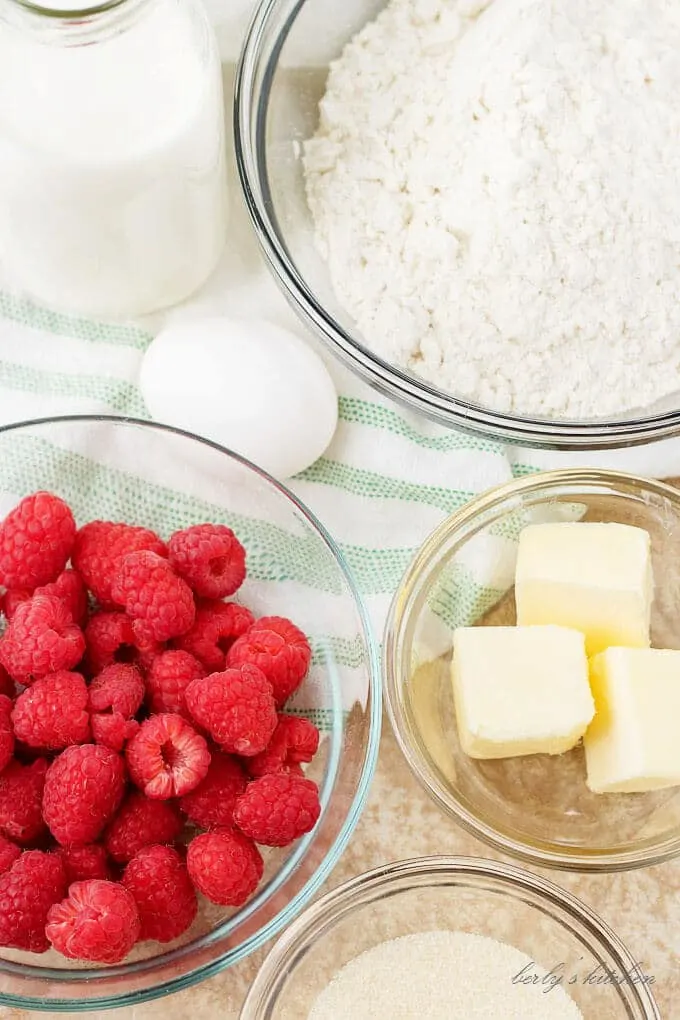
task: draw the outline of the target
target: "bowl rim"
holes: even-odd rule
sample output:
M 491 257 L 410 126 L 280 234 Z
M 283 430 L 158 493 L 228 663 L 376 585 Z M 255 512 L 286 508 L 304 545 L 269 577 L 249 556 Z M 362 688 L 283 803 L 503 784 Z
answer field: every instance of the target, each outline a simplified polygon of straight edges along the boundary
M 462 855 L 437 855 L 430 857 L 410 858 L 374 868 L 344 882 L 309 905 L 279 938 L 265 959 L 250 988 L 239 1015 L 239 1020 L 264 1020 L 273 1016 L 271 1011 L 288 975 L 288 964 L 297 953 L 302 952 L 316 939 L 322 940 L 326 932 L 351 912 L 354 898 L 370 889 L 388 895 L 392 887 L 410 879 L 416 884 L 423 878 L 466 877 L 474 882 L 490 879 L 508 888 L 523 892 L 558 909 L 557 924 L 574 918 L 585 928 L 589 936 L 615 958 L 621 974 L 632 974 L 639 965 L 623 941 L 603 918 L 577 896 L 544 877 L 509 863 Z M 633 984 L 640 1005 L 647 1020 L 661 1020 L 661 1014 L 647 982 Z
M 17 995 L 0 991 L 0 1004 L 38 1011 L 65 1012 L 117 1008 L 152 1000 L 186 989 L 242 961 L 275 936 L 303 909 L 335 867 L 358 822 L 366 802 L 377 764 L 382 722 L 381 682 L 377 641 L 361 594 L 340 548 L 316 515 L 285 485 L 248 459 L 220 444 L 177 427 L 130 416 L 92 413 L 45 416 L 0 425 L 0 434 L 53 425 L 108 423 L 114 426 L 129 426 L 177 436 L 210 448 L 245 467 L 271 486 L 299 512 L 334 558 L 352 596 L 366 646 L 369 714 L 368 734 L 360 778 L 343 823 L 316 870 L 287 904 L 276 912 L 266 925 L 250 935 L 236 947 L 227 949 L 217 957 L 175 978 L 170 978 L 147 988 L 83 999 Z M 204 935 L 175 949 L 127 964 L 123 963 L 104 968 L 63 969 L 36 966 L 0 959 L 0 971 L 58 984 L 68 982 L 83 984 L 152 971 L 162 961 L 163 965 L 188 956 L 194 950 L 216 942 L 249 917 L 283 887 L 304 858 L 313 840 L 316 828 L 300 840 L 287 862 L 283 878 L 277 882 L 275 876 L 261 892 L 223 923 Z
M 665 483 L 624 472 L 593 468 L 569 468 L 563 470 L 540 472 L 490 488 L 453 513 L 430 533 L 411 560 L 392 599 L 384 628 L 382 666 L 383 692 L 387 714 L 398 745 L 413 775 L 444 815 L 491 848 L 526 864 L 563 871 L 600 874 L 630 871 L 667 862 L 680 856 L 680 832 L 648 847 L 611 852 L 600 849 L 568 851 L 538 840 L 535 845 L 497 829 L 476 812 L 462 803 L 440 779 L 431 764 L 409 738 L 411 726 L 401 696 L 402 684 L 399 676 L 404 634 L 414 600 L 430 570 L 436 569 L 440 549 L 459 532 L 463 533 L 480 516 L 518 496 L 578 484 L 582 487 L 610 485 L 620 487 L 639 487 L 646 492 L 671 501 L 680 509 L 680 491 Z
M 438 423 L 483 438 L 535 448 L 568 451 L 610 450 L 641 445 L 680 434 L 680 409 L 608 421 L 550 419 L 497 412 L 476 403 L 448 394 L 388 363 L 357 340 L 323 306 L 297 268 L 276 217 L 270 189 L 266 159 L 266 126 L 268 105 L 280 53 L 305 0 L 262 0 L 251 19 L 237 63 L 233 105 L 234 142 L 238 177 L 257 240 L 271 274 L 298 317 L 335 356 L 373 388 Z M 268 54 L 263 50 L 272 24 L 278 29 L 282 12 L 288 13 Z

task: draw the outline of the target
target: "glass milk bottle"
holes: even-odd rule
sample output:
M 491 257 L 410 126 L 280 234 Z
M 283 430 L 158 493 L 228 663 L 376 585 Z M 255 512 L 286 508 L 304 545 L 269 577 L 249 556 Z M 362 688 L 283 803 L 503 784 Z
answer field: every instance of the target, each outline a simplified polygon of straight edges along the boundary
M 20 0 L 0 0 L 0 286 L 9 285 L 36 301 L 59 310 L 93 316 L 119 318 L 139 316 L 175 304 L 195 291 L 215 267 L 225 240 L 227 207 L 225 178 L 224 117 L 221 71 L 215 38 L 199 0 L 108 0 L 86 9 L 76 0 L 45 0 L 45 7 Z

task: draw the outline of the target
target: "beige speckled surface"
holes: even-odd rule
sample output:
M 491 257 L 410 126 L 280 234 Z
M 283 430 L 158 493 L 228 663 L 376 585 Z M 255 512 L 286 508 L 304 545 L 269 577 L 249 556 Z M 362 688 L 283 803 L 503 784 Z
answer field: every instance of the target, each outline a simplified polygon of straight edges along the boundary
M 680 861 L 636 873 L 598 877 L 542 873 L 582 897 L 612 925 L 647 972 L 655 975 L 654 989 L 664 1020 L 680 1020 Z M 494 857 L 482 844 L 462 833 L 442 816 L 414 780 L 399 752 L 386 720 L 383 735 L 379 765 L 368 807 L 351 843 L 326 888 L 377 865 L 400 858 L 441 853 L 456 853 Z M 236 1020 L 244 993 L 257 965 L 260 954 L 243 965 L 176 996 L 143 1005 L 95 1015 L 112 1020 L 227 1020 Z M 2 1020 L 24 1020 L 29 1014 L 5 1009 Z M 32 1014 L 37 1018 L 47 1014 Z

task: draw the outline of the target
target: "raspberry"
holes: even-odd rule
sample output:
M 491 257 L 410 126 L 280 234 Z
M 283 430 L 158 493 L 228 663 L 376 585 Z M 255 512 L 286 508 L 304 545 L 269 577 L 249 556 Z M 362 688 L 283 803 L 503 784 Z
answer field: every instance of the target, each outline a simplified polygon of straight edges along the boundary
M 202 663 L 207 671 L 212 672 L 223 670 L 226 664 L 226 654 L 236 639 L 246 632 L 254 622 L 253 614 L 243 606 L 237 603 L 227 603 L 211 600 L 198 600 L 195 621 L 191 629 L 174 642 L 177 647 L 190 653 Z
M 200 662 L 188 652 L 177 650 L 167 650 L 154 658 L 146 674 L 146 685 L 147 703 L 151 712 L 160 713 L 173 713 L 189 717 L 185 702 L 185 691 L 191 681 L 203 676 L 206 671 Z
M 78 570 L 86 584 L 102 607 L 110 607 L 115 603 L 111 593 L 111 586 L 124 556 L 137 550 L 150 550 L 164 557 L 167 551 L 165 544 L 154 532 L 142 527 L 137 527 L 122 523 L 114 523 L 102 521 L 92 521 L 77 531 L 72 557 L 73 566 Z
M 218 826 L 233 827 L 233 811 L 237 798 L 244 792 L 248 781 L 244 771 L 237 759 L 216 751 L 212 755 L 207 775 L 193 791 L 182 798 L 180 802 L 181 809 L 194 824 L 203 828 Z
M 48 764 L 45 759 L 40 758 L 29 765 L 24 765 L 15 760 L 10 762 L 0 775 L 0 830 L 5 836 L 21 845 L 27 845 L 38 839 L 46 831 L 42 816 L 42 798 Z
M 15 742 L 11 715 L 12 717 L 13 704 L 10 698 L 5 695 L 0 694 L 0 773 L 13 758 Z
M 236 830 L 218 829 L 195 837 L 189 845 L 187 855 L 187 869 L 196 889 L 216 905 L 240 907 L 256 889 L 263 875 L 264 865 L 262 857 L 254 842 Z
M 122 885 L 106 880 L 93 879 L 74 883 L 70 886 L 67 898 L 51 907 L 48 914 L 45 932 L 55 948 L 68 958 L 110 964 L 120 962 L 132 948 L 137 940 L 140 929 L 140 921 L 134 898 Z
M 74 569 L 67 569 L 57 577 L 56 581 L 52 583 L 37 589 L 33 594 L 49 594 L 58 597 L 68 608 L 75 623 L 81 626 L 85 623 L 87 617 L 88 605 L 87 589 L 80 575 Z
M 310 762 L 318 750 L 319 738 L 319 731 L 310 721 L 304 718 L 290 715 L 279 714 L 277 727 L 267 748 L 248 762 L 248 770 L 251 776 L 258 777 L 267 774 L 288 771 L 299 771 L 292 766 L 299 766 L 299 762 Z
M 207 773 L 210 762 L 210 754 L 206 742 L 185 719 L 176 714 L 161 714 L 151 717 L 142 723 L 139 730 L 128 744 L 126 750 L 126 757 L 131 778 L 149 798 L 163 800 L 188 793 L 198 785 Z
M 90 707 L 93 712 L 105 712 L 110 710 L 120 713 L 126 719 L 132 718 L 140 707 L 144 696 L 144 683 L 140 672 L 133 664 L 115 663 L 107 667 L 92 680 L 89 689 L 89 699 Z
M 269 774 L 252 781 L 237 802 L 234 811 L 234 821 L 244 833 L 256 842 L 268 846 L 282 847 L 290 844 L 315 826 L 321 811 L 317 786 L 310 780 L 287 774 Z
M 88 692 L 84 679 L 78 672 L 58 671 L 38 680 L 18 697 L 12 713 L 12 720 L 16 737 L 30 747 L 52 750 L 60 750 L 70 745 L 88 742 L 90 738 L 90 718 L 87 710 Z
M 0 834 L 0 874 L 3 874 L 10 869 L 14 862 L 21 856 L 22 852 L 21 848 Z
M 125 766 L 122 757 L 107 748 L 92 744 L 68 747 L 56 758 L 47 771 L 43 796 L 43 817 L 55 839 L 64 846 L 84 845 L 95 842 L 107 823 L 116 813 L 123 797 L 125 786 Z
M 94 678 L 89 689 L 89 703 L 92 714 L 92 730 L 95 742 L 116 751 L 121 751 L 126 743 L 137 731 L 139 726 L 132 718 L 141 705 L 144 695 L 144 683 L 140 672 L 134 665 L 122 663 L 113 663 Z
M 54 581 L 64 568 L 72 551 L 76 533 L 76 525 L 71 511 L 65 502 L 49 492 L 38 492 L 24 498 L 7 516 L 0 525 L 0 584 L 9 589 L 22 588 L 31 590 Z
M 259 667 L 271 683 L 277 705 L 282 706 L 301 684 L 307 672 L 311 658 L 311 650 L 307 639 L 303 632 L 287 619 L 279 617 L 263 617 L 255 622 L 248 632 L 236 641 L 227 654 L 227 666 L 236 667 L 248 662 Z
M 117 611 L 113 612 L 103 611 L 92 615 L 85 629 L 85 639 L 87 648 L 85 661 L 90 674 L 97 675 L 110 665 L 123 663 L 144 665 L 147 660 L 161 650 L 161 645 L 150 646 L 139 641 L 134 633 L 131 620 L 123 612 Z
M 119 713 L 114 712 L 110 713 L 99 713 L 92 715 L 91 720 L 92 737 L 95 743 L 116 752 L 122 752 L 126 744 L 138 732 L 140 724 L 135 719 L 127 720 Z
M 82 627 L 86 619 L 88 607 L 87 591 L 79 574 L 70 568 L 60 574 L 56 581 L 37 588 L 32 592 L 26 589 L 13 589 L 5 593 L 2 604 L 3 611 L 8 621 L 14 616 L 17 607 L 24 602 L 29 601 L 32 596 L 37 594 L 52 595 L 60 599 L 70 611 L 73 622 Z
M 85 639 L 81 630 L 72 621 L 70 612 L 61 600 L 52 595 L 37 595 L 18 606 L 0 643 L 0 660 L 14 680 L 27 685 L 39 678 L 61 670 L 70 670 L 78 664 L 85 650 Z
M 171 942 L 185 932 L 192 924 L 197 914 L 197 902 L 196 895 L 185 864 L 178 852 L 168 846 L 152 845 L 141 850 L 126 866 L 121 883 L 132 895 L 136 903 L 141 922 L 140 940 L 150 939 L 162 943 Z
M 195 606 L 191 590 L 187 584 L 175 574 L 167 560 L 153 552 L 141 551 L 128 554 L 123 560 L 111 588 L 113 599 L 123 607 L 134 622 L 134 630 L 137 635 L 146 636 L 157 641 L 167 641 L 184 633 L 194 624 Z
M 245 550 L 232 531 L 224 525 L 202 524 L 174 533 L 168 542 L 168 555 L 170 563 L 178 574 L 183 577 L 198 596 L 216 599 L 232 595 L 242 585 L 246 575 L 246 555 Z
M 151 800 L 140 792 L 133 791 L 128 796 L 105 833 L 105 843 L 109 854 L 117 862 L 127 862 L 146 846 L 157 843 L 172 843 L 182 831 L 182 820 L 175 805 L 163 800 Z
M 10 869 L 0 876 L 0 945 L 40 953 L 45 952 L 50 946 L 44 930 L 50 909 L 66 894 L 66 879 L 62 862 L 59 855 L 34 850 L 25 852 L 15 862 Z
M 7 620 L 11 620 L 15 613 L 18 606 L 25 602 L 29 601 L 33 593 L 27 589 L 11 589 L 6 592 L 2 598 L 2 610 Z M 43 594 L 45 590 L 46 586 L 41 589 Z
M 257 667 L 247 664 L 239 669 L 229 669 L 223 672 L 213 673 L 193 681 L 186 690 L 186 705 L 194 720 L 207 731 L 221 748 L 228 752 L 248 756 L 260 753 L 267 746 L 277 725 L 276 711 L 270 685 L 263 673 Z
M 110 880 L 112 876 L 106 849 L 102 844 L 90 844 L 79 847 L 60 848 L 57 852 L 61 857 L 64 867 L 68 886 L 75 882 L 84 881 L 94 879 Z

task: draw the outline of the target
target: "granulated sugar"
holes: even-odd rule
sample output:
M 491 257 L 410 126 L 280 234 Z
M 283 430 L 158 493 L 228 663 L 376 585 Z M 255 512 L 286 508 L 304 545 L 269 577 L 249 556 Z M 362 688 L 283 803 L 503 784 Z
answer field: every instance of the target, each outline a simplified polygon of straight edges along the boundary
M 544 984 L 523 984 L 515 978 L 526 967 L 540 979 L 547 976 L 530 958 L 516 948 L 483 936 L 458 932 L 435 931 L 401 937 L 381 944 L 361 954 L 342 968 L 317 999 L 307 1020 L 459 1020 L 577 1020 L 584 1020 L 581 1011 L 560 985 L 547 978 Z

